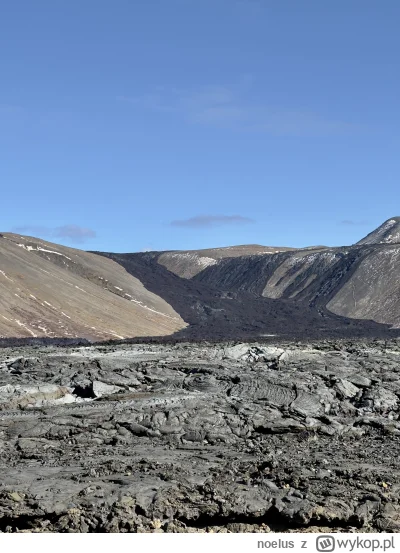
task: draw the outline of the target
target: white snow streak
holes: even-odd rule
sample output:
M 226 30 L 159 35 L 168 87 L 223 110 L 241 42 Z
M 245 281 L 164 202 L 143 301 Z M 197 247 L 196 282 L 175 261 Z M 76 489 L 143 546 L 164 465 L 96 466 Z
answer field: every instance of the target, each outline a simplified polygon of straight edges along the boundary
M 24 328 L 27 331 L 34 337 L 38 337 L 37 336 L 33 331 L 28 328 L 26 324 L 16 319 L 15 320 L 15 321 L 19 326 Z
M 18 244 L 18 246 L 23 248 L 28 251 L 41 251 L 46 253 L 50 253 L 65 257 L 67 259 L 71 261 L 72 261 L 72 259 L 64 254 L 53 250 L 49 250 L 45 248 L 38 246 L 36 248 L 32 246 L 27 246 L 24 244 Z
M 107 331 L 109 332 L 105 331 L 108 333 L 120 339 L 124 339 L 124 336 L 121 336 L 117 334 L 113 331 Z
M 76 285 L 75 284 L 75 288 L 85 293 L 88 293 L 86 291 Z
M 10 278 L 6 275 L 4 271 L 0 270 L 0 273 L 8 280 L 12 282 L 14 282 L 14 280 Z
M 136 303 L 138 306 L 143 308 L 147 310 L 163 316 L 174 320 L 178 320 L 177 318 L 158 311 L 147 306 L 141 301 L 139 300 L 132 299 L 129 301 Z

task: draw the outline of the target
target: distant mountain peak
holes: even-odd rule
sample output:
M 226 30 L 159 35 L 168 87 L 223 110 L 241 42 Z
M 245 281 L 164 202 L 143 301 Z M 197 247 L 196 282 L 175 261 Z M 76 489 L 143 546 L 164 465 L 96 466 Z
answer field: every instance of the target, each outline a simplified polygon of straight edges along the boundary
M 382 244 L 396 244 L 400 243 L 400 217 L 396 216 L 389 219 L 357 243 L 357 245 Z

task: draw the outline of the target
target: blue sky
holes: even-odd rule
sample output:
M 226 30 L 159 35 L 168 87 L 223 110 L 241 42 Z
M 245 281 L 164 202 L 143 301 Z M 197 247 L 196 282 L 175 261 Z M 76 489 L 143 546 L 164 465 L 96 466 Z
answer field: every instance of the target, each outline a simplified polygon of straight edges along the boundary
M 400 149 L 399 126 L 399 101 L 400 3 L 396 0 L 336 0 L 332 3 L 315 0 L 15 0 L 3 3 L 0 25 L 0 142 L 1 230 L 40 236 L 72 246 L 110 251 L 130 251 L 197 248 L 249 243 L 295 246 L 316 244 L 337 245 L 355 242 L 389 217 L 400 214 L 399 195 Z

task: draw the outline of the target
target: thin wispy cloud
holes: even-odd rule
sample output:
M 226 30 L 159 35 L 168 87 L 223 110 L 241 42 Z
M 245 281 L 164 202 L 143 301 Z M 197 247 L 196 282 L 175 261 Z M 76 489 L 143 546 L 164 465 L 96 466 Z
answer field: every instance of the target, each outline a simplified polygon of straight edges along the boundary
M 13 228 L 11 231 L 22 234 L 29 234 L 43 238 L 56 239 L 61 239 L 76 243 L 83 243 L 91 239 L 96 237 L 96 232 L 92 229 L 71 224 L 55 227 L 49 227 L 30 225 L 21 226 Z
M 278 136 L 328 136 L 346 134 L 359 130 L 357 126 L 345 121 L 332 119 L 316 112 L 276 107 L 251 103 L 246 97 L 253 84 L 252 75 L 246 75 L 236 86 L 209 86 L 195 90 L 160 87 L 149 93 L 137 96 L 119 96 L 117 100 L 128 103 L 141 109 L 145 109 L 174 116 L 189 124 L 208 126 L 245 132 L 262 133 Z
M 171 226 L 198 229 L 203 229 L 226 225 L 244 225 L 256 222 L 253 219 L 239 215 L 201 215 L 193 217 L 187 219 L 175 220 L 171 222 Z
M 55 229 L 55 236 L 57 237 L 70 239 L 72 241 L 79 242 L 83 242 L 89 239 L 96 237 L 96 232 L 92 229 L 87 228 L 74 225 L 64 225 Z
M 368 225 L 370 224 L 369 221 L 363 220 L 353 220 L 345 219 L 347 220 L 342 220 L 340 224 L 348 226 L 359 226 Z

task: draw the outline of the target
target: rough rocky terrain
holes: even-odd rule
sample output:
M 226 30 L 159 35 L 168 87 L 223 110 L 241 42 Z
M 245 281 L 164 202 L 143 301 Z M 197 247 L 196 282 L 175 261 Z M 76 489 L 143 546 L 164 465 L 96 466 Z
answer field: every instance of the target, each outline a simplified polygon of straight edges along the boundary
M 216 532 L 325 531 L 400 531 L 400 418 L 400 340 L 292 342 L 276 342 L 271 338 L 269 343 L 179 344 L 142 344 L 58 348 L 37 346 L 0 349 L 0 531 L 5 532 L 27 531 L 92 532 Z

